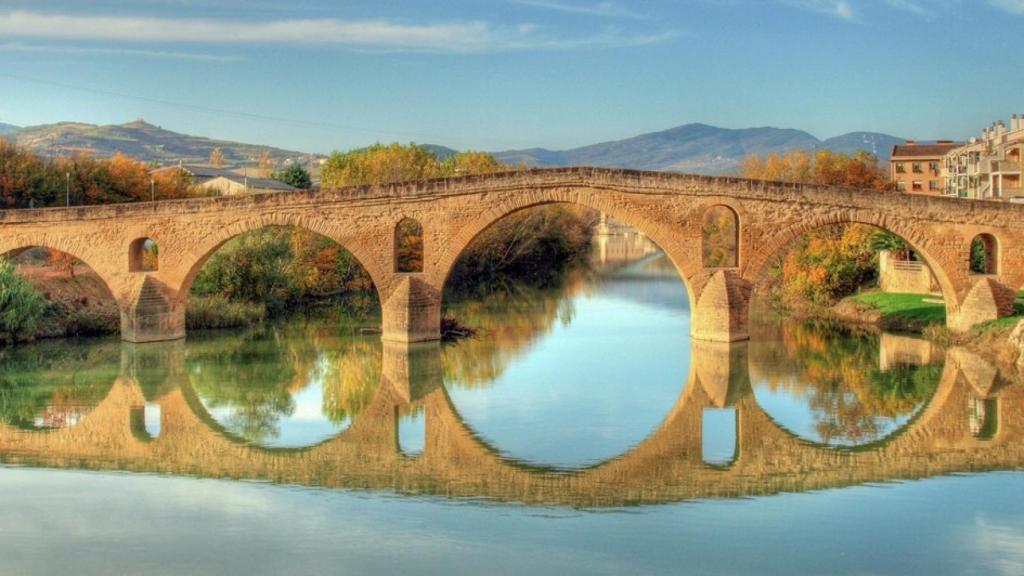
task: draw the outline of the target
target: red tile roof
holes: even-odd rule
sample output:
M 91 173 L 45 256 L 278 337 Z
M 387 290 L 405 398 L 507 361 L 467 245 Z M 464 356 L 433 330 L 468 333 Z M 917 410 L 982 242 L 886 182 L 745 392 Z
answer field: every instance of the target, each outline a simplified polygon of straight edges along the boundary
M 942 144 L 903 144 L 894 146 L 892 156 L 894 158 L 918 158 L 941 157 L 951 150 L 961 146 L 961 144 L 954 143 Z

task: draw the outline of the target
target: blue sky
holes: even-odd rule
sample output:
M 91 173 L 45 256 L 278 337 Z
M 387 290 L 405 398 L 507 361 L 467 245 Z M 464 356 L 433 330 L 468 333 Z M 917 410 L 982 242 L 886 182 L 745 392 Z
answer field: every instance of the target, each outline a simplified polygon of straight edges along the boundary
M 645 2 L 593 0 L 476 0 L 355 2 L 315 0 L 102 0 L 96 1 L 0 0 L 0 122 L 27 125 L 67 120 L 118 124 L 138 117 L 176 131 L 319 152 L 398 140 L 437 143 L 463 149 L 495 150 L 537 146 L 562 149 L 698 121 L 733 128 L 756 126 L 795 127 L 824 138 L 859 129 L 917 138 L 966 138 L 993 120 L 1024 111 L 1023 63 L 1024 0 L 652 0 Z

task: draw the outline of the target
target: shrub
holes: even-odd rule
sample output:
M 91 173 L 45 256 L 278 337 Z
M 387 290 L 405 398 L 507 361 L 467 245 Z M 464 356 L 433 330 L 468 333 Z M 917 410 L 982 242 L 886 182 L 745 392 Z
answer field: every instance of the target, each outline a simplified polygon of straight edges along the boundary
M 13 264 L 5 258 L 0 258 L 0 337 L 9 340 L 28 340 L 34 338 L 39 322 L 47 308 L 47 303 L 32 287 L 27 281 L 17 275 Z
M 230 301 L 219 295 L 209 297 L 192 297 L 189 302 L 186 317 L 186 324 L 188 329 L 215 329 L 249 327 L 258 324 L 263 321 L 266 315 L 266 307 L 260 303 Z

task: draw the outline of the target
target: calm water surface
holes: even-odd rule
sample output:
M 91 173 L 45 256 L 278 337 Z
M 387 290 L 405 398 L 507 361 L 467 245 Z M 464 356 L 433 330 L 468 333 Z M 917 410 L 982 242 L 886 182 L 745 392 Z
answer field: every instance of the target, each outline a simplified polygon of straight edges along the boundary
M 572 276 L 563 288 L 454 305 L 448 311 L 480 332 L 456 344 L 399 346 L 362 334 L 359 326 L 324 318 L 300 319 L 254 331 L 192 335 L 186 343 L 129 347 L 116 341 L 48 342 L 0 353 L 0 574 L 262 574 L 266 573 L 583 574 L 1023 574 L 1024 563 L 1024 389 L 964 350 L 942 350 L 918 339 L 759 321 L 749 344 L 726 345 L 690 342 L 687 293 L 668 261 L 640 236 L 601 237 L 595 247 L 595 272 Z

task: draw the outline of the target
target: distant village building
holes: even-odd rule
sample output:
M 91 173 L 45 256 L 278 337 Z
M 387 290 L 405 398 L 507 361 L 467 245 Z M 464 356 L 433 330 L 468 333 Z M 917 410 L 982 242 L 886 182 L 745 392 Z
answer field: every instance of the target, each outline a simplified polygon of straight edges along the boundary
M 1021 177 L 1024 170 L 1024 115 L 1015 115 L 1011 118 L 1009 128 L 1001 121 L 993 124 L 983 130 L 980 138 L 973 138 L 966 144 L 947 152 L 943 161 L 946 194 L 963 198 L 1024 202 L 1024 182 Z
M 945 185 L 942 170 L 944 156 L 960 145 L 948 140 L 941 140 L 935 143 L 919 143 L 909 139 L 906 143 L 894 146 L 890 164 L 891 178 L 898 191 L 919 194 L 941 195 L 945 193 Z
M 181 170 L 190 174 L 196 187 L 215 192 L 221 195 L 234 195 L 250 193 L 283 192 L 297 191 L 298 189 L 287 184 L 273 179 L 251 177 L 228 169 L 197 165 L 178 165 L 155 169 L 150 172 L 154 175 Z

